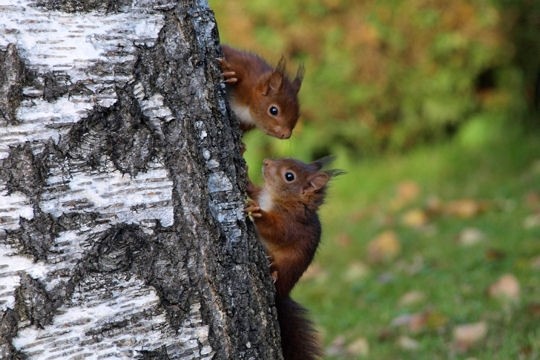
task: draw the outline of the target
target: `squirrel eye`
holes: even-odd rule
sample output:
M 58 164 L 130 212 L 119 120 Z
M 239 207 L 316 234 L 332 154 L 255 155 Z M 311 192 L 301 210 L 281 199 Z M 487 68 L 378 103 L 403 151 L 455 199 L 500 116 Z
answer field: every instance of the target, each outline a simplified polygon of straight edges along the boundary
M 279 114 L 279 110 L 277 106 L 273 105 L 271 105 L 268 110 L 269 114 L 273 116 L 277 116 Z
M 286 181 L 289 182 L 291 182 L 295 180 L 295 176 L 293 172 L 287 171 L 289 172 L 286 172 L 284 176 Z

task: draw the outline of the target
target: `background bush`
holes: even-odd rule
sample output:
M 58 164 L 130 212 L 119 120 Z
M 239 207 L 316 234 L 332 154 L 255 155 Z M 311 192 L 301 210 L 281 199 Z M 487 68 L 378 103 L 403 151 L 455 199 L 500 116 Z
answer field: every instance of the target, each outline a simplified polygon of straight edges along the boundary
M 310 158 L 330 153 L 346 154 L 355 157 L 411 148 L 419 144 L 447 139 L 458 133 L 467 123 L 479 134 L 496 118 L 502 115 L 520 121 L 533 110 L 539 80 L 540 56 L 540 2 L 527 0 L 454 0 L 386 0 L 382 1 L 328 0 L 268 1 L 264 0 L 220 1 L 212 0 L 210 4 L 216 15 L 222 41 L 260 54 L 275 64 L 283 54 L 289 60 L 289 71 L 293 74 L 298 63 L 304 63 L 307 70 L 304 84 L 301 90 L 302 119 L 290 142 L 280 142 L 255 134 L 258 156 L 282 154 Z

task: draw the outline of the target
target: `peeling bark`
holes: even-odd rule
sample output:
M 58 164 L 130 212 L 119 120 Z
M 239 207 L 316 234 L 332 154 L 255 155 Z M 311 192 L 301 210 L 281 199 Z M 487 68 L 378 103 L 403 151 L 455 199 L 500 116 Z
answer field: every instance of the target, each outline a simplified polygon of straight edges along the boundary
M 246 175 L 240 154 L 238 126 L 229 119 L 216 60 L 219 50 L 215 20 L 205 1 L 125 0 L 121 1 L 35 0 L 17 1 L 0 0 L 0 358 L 83 358 L 90 357 L 160 359 L 281 359 L 272 290 L 264 252 L 254 237 L 253 228 L 244 222 L 242 189 Z

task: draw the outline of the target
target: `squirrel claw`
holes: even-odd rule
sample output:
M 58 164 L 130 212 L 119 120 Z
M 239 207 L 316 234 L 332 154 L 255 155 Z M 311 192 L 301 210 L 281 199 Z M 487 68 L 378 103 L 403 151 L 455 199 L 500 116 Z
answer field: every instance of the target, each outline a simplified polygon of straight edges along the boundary
M 278 272 L 279 271 L 275 270 L 271 272 L 271 276 L 274 284 L 277 282 L 278 278 Z
M 228 78 L 223 81 L 224 83 L 233 84 L 238 82 L 238 79 L 233 77 L 234 78 Z
M 237 73 L 234 71 L 223 71 L 222 74 L 225 83 L 233 84 L 238 82 Z
M 246 206 L 245 209 L 246 213 L 253 218 L 258 218 L 262 217 L 261 210 L 261 209 L 254 201 L 250 200 Z

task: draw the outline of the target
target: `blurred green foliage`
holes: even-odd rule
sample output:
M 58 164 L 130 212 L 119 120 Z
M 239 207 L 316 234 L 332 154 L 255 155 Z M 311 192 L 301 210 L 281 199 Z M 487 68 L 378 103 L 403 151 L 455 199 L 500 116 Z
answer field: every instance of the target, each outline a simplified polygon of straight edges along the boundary
M 535 95 L 534 87 L 538 80 L 540 64 L 540 2 L 528 0 L 385 0 L 381 1 L 325 0 L 272 1 L 260 0 L 229 1 L 210 0 L 210 5 L 215 12 L 222 41 L 237 47 L 257 52 L 274 64 L 283 55 L 289 59 L 289 70 L 303 62 L 308 70 L 300 93 L 302 108 L 302 119 L 289 143 L 257 135 L 257 157 L 298 154 L 311 158 L 329 153 L 345 154 L 355 157 L 413 148 L 419 144 L 441 140 L 453 136 L 467 123 L 473 120 L 489 119 L 489 114 L 511 114 L 513 119 L 521 119 L 529 110 Z

